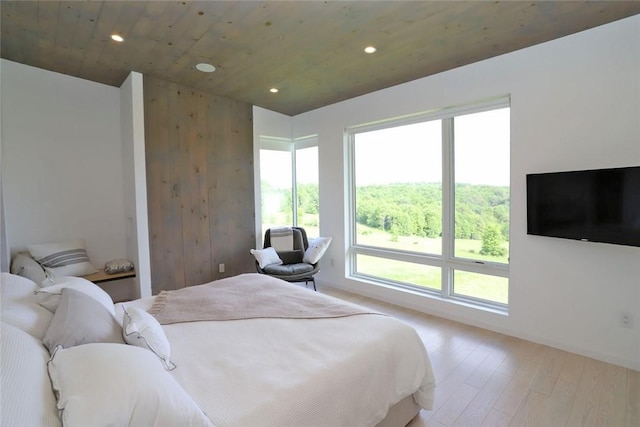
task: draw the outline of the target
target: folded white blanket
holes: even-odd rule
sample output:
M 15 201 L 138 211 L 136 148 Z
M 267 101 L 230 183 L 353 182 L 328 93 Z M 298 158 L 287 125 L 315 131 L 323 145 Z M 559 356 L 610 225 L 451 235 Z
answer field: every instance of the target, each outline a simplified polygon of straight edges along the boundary
M 270 234 L 271 246 L 277 251 L 289 251 L 293 250 L 293 231 L 291 227 L 279 227 L 277 228 L 271 228 Z

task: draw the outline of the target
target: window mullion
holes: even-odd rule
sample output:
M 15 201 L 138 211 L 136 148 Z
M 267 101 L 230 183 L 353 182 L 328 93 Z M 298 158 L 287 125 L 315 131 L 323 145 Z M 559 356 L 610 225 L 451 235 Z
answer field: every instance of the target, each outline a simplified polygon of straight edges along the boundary
M 454 179 L 453 128 L 453 118 L 442 119 L 442 255 L 443 259 L 442 278 L 442 293 L 443 297 L 449 296 L 453 292 L 452 285 L 452 271 L 450 264 L 453 254 L 454 227 L 453 192 Z
M 297 179 L 296 156 L 296 149 L 295 145 L 291 142 L 290 148 L 291 154 L 291 158 L 292 194 L 292 225 L 297 227 Z

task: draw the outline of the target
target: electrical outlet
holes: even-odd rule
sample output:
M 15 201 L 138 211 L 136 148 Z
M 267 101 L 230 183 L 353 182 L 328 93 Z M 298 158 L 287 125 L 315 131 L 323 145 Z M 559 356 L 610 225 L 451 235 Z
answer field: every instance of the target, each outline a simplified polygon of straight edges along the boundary
M 225 265 L 226 264 L 223 263 L 219 264 L 219 271 L 220 273 L 224 273 L 225 271 Z
M 634 326 L 634 319 L 632 314 L 627 312 L 622 312 L 620 318 L 621 322 L 621 326 L 627 328 L 633 328 Z

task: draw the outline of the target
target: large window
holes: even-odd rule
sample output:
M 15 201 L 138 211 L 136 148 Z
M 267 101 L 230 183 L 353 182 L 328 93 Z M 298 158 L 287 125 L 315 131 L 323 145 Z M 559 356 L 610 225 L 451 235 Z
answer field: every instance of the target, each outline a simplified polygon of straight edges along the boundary
M 262 148 L 260 152 L 261 203 L 262 223 L 264 230 L 275 225 L 291 224 L 293 216 L 291 208 L 292 168 L 292 158 L 290 150 L 282 150 Z
M 309 236 L 319 236 L 318 154 L 317 139 L 312 137 L 292 141 L 270 138 L 261 138 L 260 161 L 261 203 L 262 231 L 274 226 L 295 225 L 304 227 Z
M 351 275 L 387 284 L 497 308 L 506 308 L 508 301 L 509 225 L 509 182 L 510 112 L 508 99 L 499 99 L 476 105 L 449 109 L 404 119 L 349 129 L 347 133 L 351 165 Z

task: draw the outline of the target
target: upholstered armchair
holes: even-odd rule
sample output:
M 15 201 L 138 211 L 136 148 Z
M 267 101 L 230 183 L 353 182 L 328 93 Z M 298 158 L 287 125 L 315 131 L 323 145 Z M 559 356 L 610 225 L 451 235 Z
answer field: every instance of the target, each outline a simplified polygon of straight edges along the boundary
M 299 282 L 312 283 L 315 291 L 316 287 L 314 276 L 319 270 L 319 261 L 326 249 L 331 239 L 323 238 L 322 247 L 317 249 L 312 244 L 311 248 L 304 228 L 300 227 L 271 228 L 265 231 L 263 250 L 252 250 L 252 254 L 256 257 L 256 268 L 259 273 L 266 274 L 290 282 Z

